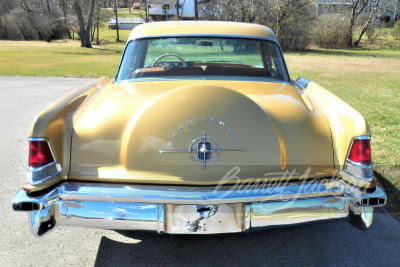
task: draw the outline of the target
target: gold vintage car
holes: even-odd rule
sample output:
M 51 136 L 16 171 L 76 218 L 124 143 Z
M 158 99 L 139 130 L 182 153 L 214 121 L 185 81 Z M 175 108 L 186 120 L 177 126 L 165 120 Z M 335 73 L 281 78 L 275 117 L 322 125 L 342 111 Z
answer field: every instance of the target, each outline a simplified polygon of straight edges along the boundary
M 28 211 L 33 232 L 40 236 L 57 226 L 82 226 L 109 229 L 144 230 L 172 234 L 197 234 L 245 232 L 272 227 L 335 219 L 347 219 L 355 225 L 365 229 L 372 224 L 374 207 L 386 205 L 386 194 L 377 183 L 372 171 L 370 143 L 370 130 L 364 118 L 350 106 L 322 87 L 303 78 L 291 80 L 279 45 L 273 32 L 266 27 L 251 23 L 205 22 L 172 22 L 150 23 L 136 27 L 129 37 L 115 81 L 101 78 L 67 95 L 40 114 L 34 122 L 29 133 L 29 158 L 27 178 L 13 200 L 13 208 L 17 211 Z

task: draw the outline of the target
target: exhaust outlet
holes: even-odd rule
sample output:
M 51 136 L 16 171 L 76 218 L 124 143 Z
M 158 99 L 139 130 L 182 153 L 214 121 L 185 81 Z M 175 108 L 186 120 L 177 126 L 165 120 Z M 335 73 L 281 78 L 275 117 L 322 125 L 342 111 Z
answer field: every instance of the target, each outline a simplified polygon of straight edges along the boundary
M 39 203 L 31 202 L 20 202 L 18 203 L 13 203 L 13 207 L 14 211 L 35 211 L 39 210 L 40 206 Z
M 361 206 L 366 206 L 375 207 L 384 206 L 386 204 L 386 200 L 385 198 L 381 198 L 378 197 L 374 198 L 365 198 L 361 200 L 360 205 Z

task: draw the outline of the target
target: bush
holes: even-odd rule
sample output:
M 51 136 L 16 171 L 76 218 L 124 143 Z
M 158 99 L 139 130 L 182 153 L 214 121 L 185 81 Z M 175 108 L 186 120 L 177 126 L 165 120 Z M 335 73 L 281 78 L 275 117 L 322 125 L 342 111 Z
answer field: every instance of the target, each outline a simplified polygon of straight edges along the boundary
M 398 20 L 395 24 L 392 30 L 392 34 L 393 38 L 398 39 L 400 39 L 400 20 Z
M 315 44 L 321 47 L 326 48 L 340 48 L 348 46 L 346 42 L 347 32 L 348 26 L 346 18 L 341 14 L 326 14 L 328 15 L 323 15 L 318 18 L 317 23 L 314 29 L 315 37 Z
M 378 38 L 386 35 L 384 31 L 382 31 L 382 29 L 384 26 L 384 24 L 379 22 L 380 23 L 376 22 L 370 24 L 365 34 L 369 43 L 374 43 Z
M 133 5 L 133 9 L 140 9 L 140 3 L 136 2 L 138 3 L 134 3 Z
M 310 29 L 312 29 L 312 20 L 308 20 L 300 17 L 302 16 L 302 13 L 298 13 L 290 18 L 288 18 L 285 22 L 281 24 L 278 30 L 277 38 L 283 50 L 297 51 L 306 49 L 306 48 L 311 42 L 310 33 Z

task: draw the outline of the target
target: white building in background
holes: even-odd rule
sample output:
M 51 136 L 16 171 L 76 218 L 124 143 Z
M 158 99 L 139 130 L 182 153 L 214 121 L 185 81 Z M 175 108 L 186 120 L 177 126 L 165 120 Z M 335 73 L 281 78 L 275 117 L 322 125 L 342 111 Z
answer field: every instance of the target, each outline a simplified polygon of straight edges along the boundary
M 137 26 L 146 22 L 145 21 L 143 18 L 130 18 L 132 17 L 127 18 L 123 18 L 119 17 L 118 20 L 118 29 L 121 30 L 131 30 Z M 110 29 L 115 30 L 117 27 L 116 22 L 116 18 L 110 18 L 108 29 Z
M 151 18 L 155 21 L 166 20 L 176 20 L 178 16 L 177 15 L 177 5 L 179 1 L 179 19 L 194 19 L 195 15 L 195 1 L 199 2 L 198 3 L 199 17 L 203 17 L 200 11 L 200 7 L 202 3 L 208 1 L 191 0 L 147 0 L 148 9 L 148 13 Z

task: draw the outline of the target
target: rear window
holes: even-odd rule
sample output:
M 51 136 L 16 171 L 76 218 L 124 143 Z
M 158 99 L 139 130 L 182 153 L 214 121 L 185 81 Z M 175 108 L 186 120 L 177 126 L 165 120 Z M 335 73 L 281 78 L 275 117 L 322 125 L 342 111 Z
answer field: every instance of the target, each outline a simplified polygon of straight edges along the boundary
M 126 48 L 119 72 L 117 76 L 117 81 L 134 81 L 154 79 L 239 79 L 288 81 L 286 70 L 281 52 L 279 46 L 275 43 L 271 41 L 240 38 L 192 37 L 185 37 L 175 38 L 169 37 L 167 38 L 157 38 L 136 40 L 129 42 Z

